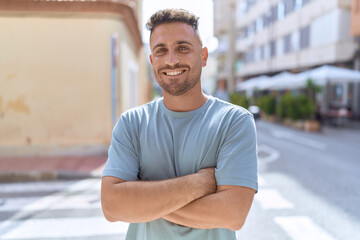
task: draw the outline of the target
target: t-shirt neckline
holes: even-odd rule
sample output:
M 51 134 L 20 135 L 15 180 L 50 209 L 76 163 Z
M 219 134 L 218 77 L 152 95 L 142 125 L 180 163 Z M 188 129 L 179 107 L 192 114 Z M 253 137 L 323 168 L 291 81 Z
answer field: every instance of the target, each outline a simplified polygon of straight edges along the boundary
M 185 118 L 192 117 L 198 114 L 209 107 L 209 106 L 213 100 L 211 96 L 207 96 L 207 101 L 199 108 L 192 111 L 182 112 L 176 112 L 171 110 L 166 107 L 163 101 L 163 96 L 160 100 L 160 108 L 163 112 L 165 115 L 170 116 L 176 118 Z

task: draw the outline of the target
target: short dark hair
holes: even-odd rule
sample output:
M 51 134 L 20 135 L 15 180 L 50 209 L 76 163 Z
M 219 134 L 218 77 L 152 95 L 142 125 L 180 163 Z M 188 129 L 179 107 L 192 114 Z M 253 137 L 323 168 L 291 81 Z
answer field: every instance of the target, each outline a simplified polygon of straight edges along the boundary
M 152 33 L 156 26 L 157 26 L 164 23 L 176 22 L 180 22 L 185 23 L 193 27 L 193 28 L 198 34 L 198 23 L 199 17 L 196 16 L 192 13 L 186 10 L 182 9 L 163 9 L 165 10 L 160 10 L 152 15 L 146 24 L 146 28 Z

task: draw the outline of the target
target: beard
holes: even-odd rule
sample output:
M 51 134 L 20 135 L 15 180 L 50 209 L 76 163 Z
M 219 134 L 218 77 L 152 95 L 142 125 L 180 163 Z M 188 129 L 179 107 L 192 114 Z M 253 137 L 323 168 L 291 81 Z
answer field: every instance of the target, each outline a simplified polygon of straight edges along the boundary
M 169 67 L 165 67 L 160 69 L 156 73 L 154 70 L 154 76 L 155 76 L 158 83 L 164 91 L 173 96 L 179 96 L 184 94 L 196 86 L 200 81 L 200 79 L 202 71 L 202 67 L 200 66 L 196 66 L 193 68 L 191 68 L 187 65 L 179 65 L 171 68 Z M 170 70 L 178 68 L 185 68 L 189 69 L 187 73 L 188 74 L 186 78 L 183 82 L 179 82 L 182 81 L 179 79 L 183 76 L 178 77 L 180 78 L 175 78 L 166 80 L 170 82 L 166 82 L 161 78 L 163 77 L 161 73 L 159 73 L 160 71 L 165 70 Z

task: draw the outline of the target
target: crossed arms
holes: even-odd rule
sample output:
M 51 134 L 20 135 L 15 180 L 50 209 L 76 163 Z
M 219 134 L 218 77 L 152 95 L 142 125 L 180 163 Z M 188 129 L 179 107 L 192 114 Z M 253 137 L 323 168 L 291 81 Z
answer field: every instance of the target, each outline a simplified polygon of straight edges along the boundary
M 252 203 L 255 194 L 255 190 L 245 187 L 226 185 L 216 186 L 214 168 L 205 168 L 196 173 L 177 178 L 157 181 L 125 181 L 118 178 L 107 176 L 103 177 L 101 189 L 101 199 L 102 207 L 105 217 L 110 221 L 122 221 L 132 223 L 147 222 L 162 218 L 171 222 L 185 226 L 195 228 L 207 229 L 216 228 L 226 228 L 234 231 L 239 229 L 243 226 Z

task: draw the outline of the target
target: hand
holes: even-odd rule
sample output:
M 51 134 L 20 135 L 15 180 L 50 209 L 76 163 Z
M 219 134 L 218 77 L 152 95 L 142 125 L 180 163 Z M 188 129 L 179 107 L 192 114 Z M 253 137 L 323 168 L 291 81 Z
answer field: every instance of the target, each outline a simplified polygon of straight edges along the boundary
M 211 168 L 205 168 L 198 171 L 198 174 L 201 175 L 201 179 L 205 193 L 205 195 L 211 194 L 216 192 L 217 188 L 215 174 L 215 168 L 213 167 L 209 167 Z

